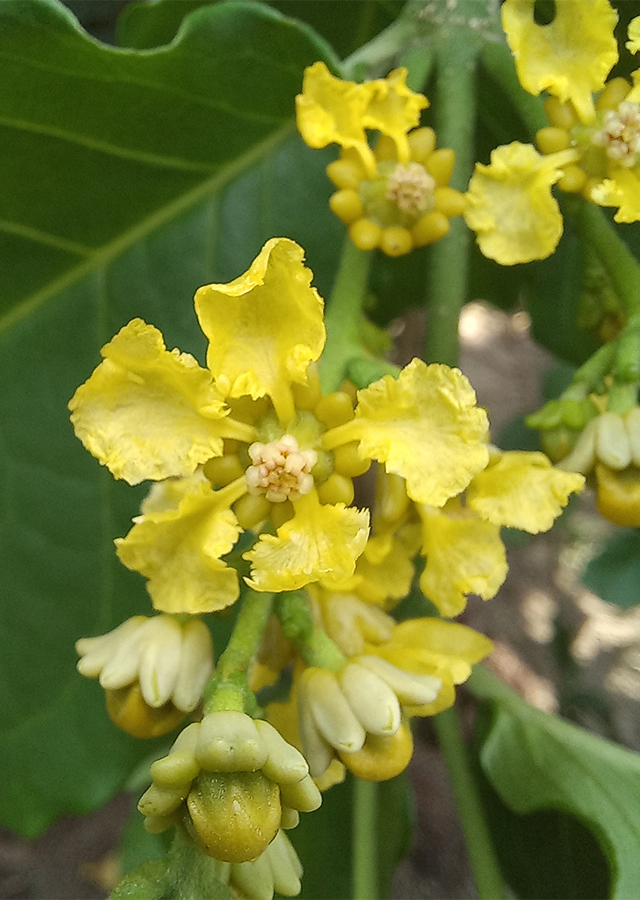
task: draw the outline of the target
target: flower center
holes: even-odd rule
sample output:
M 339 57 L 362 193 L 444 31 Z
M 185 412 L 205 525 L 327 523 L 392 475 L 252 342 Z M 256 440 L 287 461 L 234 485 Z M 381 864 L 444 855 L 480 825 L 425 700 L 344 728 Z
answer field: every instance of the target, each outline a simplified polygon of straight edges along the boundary
M 434 179 L 418 162 L 410 162 L 406 164 L 398 164 L 389 177 L 387 183 L 386 198 L 390 201 L 395 203 L 402 212 L 412 214 L 424 212 L 430 204 L 431 196 L 436 184 Z
M 247 469 L 245 475 L 249 491 L 252 495 L 264 495 L 268 501 L 275 503 L 298 499 L 311 491 L 314 485 L 314 480 L 310 473 L 317 460 L 317 453 L 313 450 L 300 450 L 296 439 L 292 435 L 286 434 L 277 440 L 267 443 L 254 443 L 247 449 L 253 464 Z
M 615 160 L 625 167 L 632 167 L 636 165 L 637 155 L 640 150 L 640 104 L 624 100 L 616 110 L 610 110 L 605 113 L 603 120 L 603 127 L 593 134 L 592 141 L 595 144 L 604 148 L 607 155 L 610 159 Z

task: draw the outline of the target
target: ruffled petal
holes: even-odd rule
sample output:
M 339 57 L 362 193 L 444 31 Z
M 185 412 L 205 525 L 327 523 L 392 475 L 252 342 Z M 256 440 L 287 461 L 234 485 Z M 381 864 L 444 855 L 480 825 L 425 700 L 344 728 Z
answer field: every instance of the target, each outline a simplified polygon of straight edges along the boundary
M 425 96 L 411 90 L 406 84 L 407 68 L 394 69 L 385 79 L 380 79 L 367 83 L 375 88 L 374 92 L 366 108 L 363 119 L 365 127 L 391 137 L 396 145 L 399 162 L 408 163 L 410 159 L 410 151 L 406 133 L 420 124 L 420 111 L 430 105 Z
M 209 341 L 206 361 L 222 394 L 235 398 L 248 394 L 254 399 L 269 395 L 281 420 L 285 426 L 294 415 L 291 382 L 304 384 L 309 363 L 318 359 L 324 346 L 323 303 L 316 289 L 310 286 L 312 272 L 303 265 L 304 250 L 292 241 L 282 237 L 267 242 L 246 273 L 228 284 L 212 284 L 200 288 L 195 295 L 196 312 L 202 328 Z
M 334 583 L 352 575 L 358 558 L 364 549 L 368 535 L 369 511 L 346 507 L 342 503 L 321 505 L 314 490 L 294 503 L 295 515 L 278 529 L 276 536 L 263 534 L 254 547 L 243 556 L 252 563 L 251 579 L 246 580 L 255 590 L 272 592 L 295 590 L 309 583 L 327 579 Z
M 640 221 L 640 171 L 620 168 L 613 171 L 610 178 L 605 179 L 590 190 L 589 199 L 600 206 L 611 207 L 618 207 L 617 211 L 614 216 L 615 221 L 625 223 Z
M 439 364 L 428 365 L 415 358 L 396 378 L 386 376 L 358 393 L 358 406 L 353 420 L 326 433 L 322 441 L 329 450 L 351 440 L 360 440 L 359 453 L 364 458 L 372 458 L 384 463 L 387 471 L 402 476 L 407 481 L 407 493 L 414 501 L 439 507 L 466 487 L 472 477 L 487 465 L 488 453 L 485 442 L 488 426 L 486 412 L 477 406 L 475 393 L 465 376 L 458 370 Z
M 467 680 L 474 664 L 486 657 L 493 650 L 493 644 L 486 636 L 462 624 L 429 617 L 404 620 L 395 627 L 391 641 L 386 645 L 375 647 L 371 650 L 404 670 L 416 673 L 432 675 L 459 684 Z
M 510 451 L 503 453 L 472 481 L 467 491 L 467 505 L 485 519 L 497 526 L 504 526 L 521 529 L 534 534 L 549 530 L 566 505 L 570 494 L 582 490 L 585 478 L 580 474 L 562 471 L 553 467 L 549 459 L 541 452 Z
M 380 559 L 375 551 L 371 558 L 368 552 L 368 545 L 358 560 L 355 573 L 361 577 L 353 592 L 369 603 L 374 603 L 391 609 L 398 600 L 402 599 L 409 593 L 414 573 L 413 559 L 418 549 L 410 539 L 405 540 L 407 533 L 413 531 L 412 526 L 405 526 L 404 530 L 394 537 L 387 553 Z
M 302 94 L 296 97 L 297 126 L 303 139 L 308 146 L 318 149 L 323 148 L 332 143 L 336 143 L 344 148 L 352 148 L 357 151 L 371 178 L 376 172 L 375 158 L 368 145 L 365 131 L 364 116 L 369 103 L 376 91 L 375 82 L 357 83 L 343 80 L 332 76 L 324 62 L 318 62 L 305 69 Z
M 640 15 L 631 20 L 628 27 L 628 40 L 626 43 L 626 48 L 630 53 L 635 54 L 640 51 Z
M 551 192 L 551 187 L 562 175 L 562 166 L 576 159 L 578 154 L 572 149 L 545 156 L 541 155 L 531 145 L 514 142 L 492 150 L 490 166 L 477 163 L 467 193 L 467 207 L 464 214 L 467 225 L 476 232 L 479 248 L 484 255 L 503 265 L 513 265 L 547 257 L 554 251 L 562 234 L 563 222 L 559 207 Z
M 618 17 L 608 0 L 563 0 L 555 3 L 555 17 L 551 23 L 539 26 L 534 19 L 535 0 L 506 0 L 501 9 L 503 27 L 516 63 L 518 77 L 525 90 L 537 96 L 545 89 L 563 101 L 571 100 L 581 120 L 587 124 L 596 116 L 591 92 L 601 90 L 611 69 L 618 59 L 618 53 L 614 30 Z
M 242 484 L 215 492 L 200 471 L 189 478 L 155 485 L 142 507 L 142 515 L 134 520 L 134 525 L 125 538 L 116 540 L 117 554 L 125 566 L 140 573 L 148 579 L 147 587 L 155 608 L 163 612 L 198 614 L 222 609 L 235 602 L 239 594 L 238 576 L 235 570 L 219 559 L 231 550 L 241 531 L 234 514 L 228 507 L 247 489 Z
M 167 350 L 159 330 L 140 319 L 133 319 L 101 351 L 104 360 L 85 383 L 78 388 L 69 404 L 76 434 L 85 446 L 116 477 L 134 485 L 146 479 L 156 480 L 192 474 L 198 465 L 222 453 L 222 435 L 228 410 L 212 382 L 210 373 L 200 367 L 191 355 Z
M 367 648 L 367 652 L 378 655 L 407 672 L 434 676 L 442 680 L 442 687 L 436 698 L 430 703 L 419 706 L 404 706 L 405 711 L 409 716 L 426 716 L 433 715 L 451 706 L 455 700 L 455 685 L 466 681 L 471 673 L 472 666 L 487 656 L 493 648 L 492 642 L 485 636 L 463 625 L 434 618 L 407 619 L 395 627 L 391 641 L 384 645 Z
M 466 594 L 474 593 L 485 599 L 493 598 L 506 578 L 508 569 L 505 550 L 498 526 L 482 520 L 473 514 L 465 511 L 451 515 L 432 509 L 423 509 L 423 552 L 426 558 L 426 564 L 420 579 L 420 586 L 425 596 L 433 602 L 443 616 L 454 617 L 463 611 L 467 603 Z

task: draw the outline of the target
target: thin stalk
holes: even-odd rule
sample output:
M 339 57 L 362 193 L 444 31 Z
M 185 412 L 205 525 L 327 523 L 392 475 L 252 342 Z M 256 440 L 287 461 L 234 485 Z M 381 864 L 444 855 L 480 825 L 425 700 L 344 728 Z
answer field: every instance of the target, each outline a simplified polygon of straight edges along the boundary
M 339 267 L 325 317 L 325 322 L 327 333 L 327 343 L 319 363 L 319 370 L 323 391 L 328 392 L 336 390 L 344 379 L 349 361 L 363 354 L 360 337 L 360 326 L 363 304 L 365 299 L 372 256 L 372 252 L 359 250 L 346 234 L 345 236 Z
M 353 778 L 353 857 L 352 861 L 353 883 L 353 900 L 378 900 L 377 841 L 377 783 Z
M 466 191 L 473 165 L 474 132 L 476 109 L 475 85 L 478 53 L 481 46 L 474 40 L 461 40 L 468 37 L 467 33 L 460 35 L 456 29 L 443 30 L 437 47 L 436 64 L 436 87 L 437 95 L 435 123 L 439 146 L 452 148 L 457 156 L 451 187 Z M 452 220 L 450 233 L 431 248 L 428 273 L 429 319 L 425 351 L 428 361 L 456 365 L 458 356 L 458 322 L 461 309 L 467 299 L 468 265 L 470 234 L 463 219 Z
M 232 709 L 242 711 L 247 705 L 247 701 L 255 705 L 255 699 L 248 688 L 247 673 L 256 654 L 273 607 L 273 595 L 249 590 L 244 594 L 236 621 L 232 633 L 225 649 L 219 658 L 215 673 L 207 684 L 204 693 L 204 704 L 205 712 L 224 709 L 228 710 Z
M 243 597 L 241 606 L 232 633 L 225 649 L 219 659 L 217 666 L 217 674 L 221 680 L 227 680 L 238 674 L 246 673 L 256 653 L 267 623 L 271 614 L 273 603 L 273 594 L 259 593 L 252 590 L 247 590 Z
M 473 872 L 479 897 L 483 900 L 501 900 L 506 896 L 499 867 L 487 825 L 477 785 L 464 741 L 457 713 L 453 707 L 436 715 L 433 720 L 440 745 L 444 755 L 459 813 L 470 862 Z
M 629 316 L 640 313 L 640 265 L 625 243 L 620 237 L 601 209 L 588 201 L 580 199 L 570 205 L 570 210 L 575 212 L 575 218 L 580 234 L 598 256 Z

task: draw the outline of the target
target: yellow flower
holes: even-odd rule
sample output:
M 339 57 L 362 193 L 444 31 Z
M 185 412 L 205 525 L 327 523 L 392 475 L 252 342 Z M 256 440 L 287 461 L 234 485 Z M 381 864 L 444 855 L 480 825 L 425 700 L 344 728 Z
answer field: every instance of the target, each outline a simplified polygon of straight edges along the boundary
M 582 476 L 558 471 L 542 453 L 513 451 L 505 452 L 489 446 L 487 465 L 472 478 L 463 494 L 450 500 L 439 509 L 432 504 L 410 504 L 408 496 L 408 485 L 394 476 L 384 475 L 378 479 L 373 519 L 375 535 L 369 542 L 363 558 L 387 554 L 403 531 L 409 538 L 410 553 L 415 554 L 420 548 L 426 564 L 420 578 L 420 586 L 426 597 L 434 603 L 443 616 L 454 617 L 466 607 L 466 595 L 473 593 L 485 599 L 494 597 L 507 575 L 506 552 L 500 536 L 500 528 L 506 526 L 536 533 L 549 529 L 566 504 L 570 493 L 581 490 L 584 483 Z M 376 599 L 356 585 L 351 587 L 364 599 Z M 416 542 L 415 531 L 419 526 L 422 538 Z M 388 589 L 387 598 L 392 599 L 393 593 Z M 419 516 L 420 526 L 413 524 Z
M 253 563 L 253 578 L 247 582 L 256 590 L 273 592 L 294 590 L 311 582 L 329 579 L 338 581 L 353 574 L 356 559 L 364 548 L 368 534 L 369 518 L 368 511 L 346 508 L 342 503 L 321 505 L 314 492 L 296 502 L 294 517 L 282 525 L 276 536 L 264 535 L 250 552 L 245 554 L 245 558 Z
M 435 700 L 429 703 L 406 706 L 406 714 L 422 716 L 433 715 L 452 705 L 455 699 L 455 686 L 467 680 L 471 673 L 472 666 L 487 656 L 492 650 L 493 644 L 487 637 L 462 624 L 444 621 L 436 618 L 424 617 L 403 621 L 395 626 L 392 638 L 388 643 L 371 648 L 371 652 L 408 672 L 440 679 L 442 687 Z
M 244 529 L 260 535 L 245 557 L 252 563 L 249 581 L 258 591 L 292 590 L 317 581 L 334 588 L 352 577 L 368 536 L 368 512 L 350 506 L 354 496 L 353 478 L 365 472 L 374 458 L 409 480 L 412 496 L 438 506 L 465 487 L 486 462 L 486 415 L 476 407 L 474 393 L 460 372 L 413 361 L 395 381 L 388 376 L 360 393 L 356 411 L 351 396 L 339 391 L 323 397 L 315 364 L 326 341 L 321 299 L 311 284 L 312 273 L 303 264 L 303 249 L 287 238 L 269 240 L 246 274 L 229 283 L 201 287 L 196 294 L 196 314 L 209 341 L 206 370 L 186 354 L 166 350 L 158 329 L 134 319 L 103 349 L 104 360 L 71 401 L 73 424 L 86 447 L 117 476 L 134 483 L 146 479 L 157 480 L 127 536 L 116 541 L 121 562 L 145 576 L 155 608 L 168 613 L 203 613 L 221 609 L 234 602 L 240 592 L 236 571 L 223 561 Z
M 630 21 L 628 29 L 628 40 L 626 43 L 626 48 L 630 53 L 635 54 L 640 51 L 640 17 L 636 17 Z
M 515 59 L 519 80 L 528 93 L 537 95 L 546 89 L 562 101 L 571 100 L 582 122 L 589 122 L 594 116 L 592 93 L 602 88 L 609 72 L 618 59 L 618 54 L 614 31 L 618 16 L 607 0 L 563 0 L 554 4 L 555 16 L 551 23 L 539 26 L 534 20 L 535 0 L 506 0 L 501 9 L 503 28 Z
M 216 492 L 200 470 L 188 479 L 154 485 L 127 537 L 116 540 L 118 556 L 125 566 L 144 575 L 148 580 L 147 587 L 155 608 L 164 612 L 197 614 L 219 610 L 235 602 L 239 594 L 237 571 L 219 559 L 232 549 L 241 531 L 235 516 L 229 507 L 230 503 L 247 489 L 242 481 Z
M 425 567 L 420 578 L 420 587 L 425 596 L 433 602 L 444 617 L 455 617 L 464 610 L 467 601 L 466 594 L 474 593 L 485 599 L 493 598 L 506 578 L 508 569 L 505 549 L 501 539 L 499 527 L 483 519 L 468 509 L 456 508 L 452 510 L 439 511 L 431 507 L 419 507 L 423 525 L 423 537 L 422 554 L 426 557 Z
M 468 226 L 476 232 L 479 247 L 483 254 L 503 265 L 513 265 L 547 257 L 554 251 L 562 234 L 563 222 L 559 207 L 551 192 L 551 188 L 563 175 L 562 167 L 578 157 L 576 151 L 568 150 L 541 157 L 532 146 L 515 142 L 492 150 L 490 166 L 477 163 L 469 187 L 465 217 Z
M 318 62 L 305 71 L 302 94 L 296 98 L 297 122 L 302 137 L 310 147 L 320 148 L 336 142 L 341 148 L 340 158 L 328 166 L 327 173 L 338 190 L 329 200 L 333 212 L 348 226 L 351 239 L 362 250 L 382 249 L 389 256 L 399 256 L 407 253 L 415 246 L 422 246 L 438 240 L 450 230 L 449 219 L 462 213 L 464 206 L 463 196 L 448 186 L 455 159 L 452 150 L 436 148 L 436 136 L 431 128 L 418 128 L 421 110 L 428 105 L 427 98 L 410 90 L 406 84 L 406 69 L 396 69 L 385 78 L 359 84 L 338 79 L 331 75 L 324 63 Z M 373 151 L 369 145 L 366 130 L 378 132 L 380 137 Z
M 571 149 L 576 155 L 570 163 L 559 162 L 563 170 L 557 181 L 560 190 L 580 194 L 597 205 L 618 207 L 615 219 L 621 223 L 640 220 L 640 70 L 633 73 L 633 88 L 625 78 L 618 77 L 605 82 L 608 74 L 618 57 L 614 33 L 617 15 L 607 0 L 565 0 L 557 5 L 554 21 L 546 26 L 534 23 L 534 0 L 508 0 L 502 6 L 503 24 L 515 58 L 519 77 L 526 90 L 538 95 L 544 88 L 552 95 L 544 102 L 550 125 L 537 132 L 536 142 L 542 153 L 555 155 Z M 634 53 L 637 49 L 638 23 L 635 19 L 630 25 L 628 46 Z M 593 91 L 600 92 L 596 100 L 592 95 Z
M 359 455 L 384 462 L 386 471 L 406 478 L 408 496 L 417 502 L 440 506 L 467 486 L 473 476 L 484 468 L 489 457 L 484 441 L 488 427 L 486 413 L 476 406 L 475 392 L 461 371 L 438 364 L 428 365 L 415 358 L 396 379 L 386 376 L 358 393 L 358 405 L 354 419 L 328 432 L 323 439 L 325 449 L 332 449 L 350 441 L 359 440 Z
M 342 147 L 355 149 L 369 175 L 374 177 L 376 168 L 375 158 L 368 144 L 365 129 L 376 130 L 392 139 L 396 145 L 400 162 L 410 161 L 406 133 L 419 123 L 420 111 L 428 105 L 427 98 L 410 90 L 406 84 L 407 69 L 396 69 L 385 79 L 379 79 L 360 84 L 333 77 L 323 62 L 318 62 L 305 69 L 302 94 L 295 97 L 298 128 L 305 142 L 311 147 L 320 148 L 336 142 Z
M 207 363 L 218 388 L 226 397 L 237 398 L 248 395 L 255 399 L 269 395 L 281 423 L 286 424 L 295 416 L 295 406 L 291 390 L 292 383 L 305 384 L 309 363 L 319 358 L 325 343 L 322 299 L 310 284 L 313 273 L 303 265 L 303 249 L 293 242 L 283 239 L 273 239 L 267 243 L 246 273 L 228 284 L 212 284 L 200 288 L 195 294 L 195 308 L 201 327 L 208 340 Z
M 374 81 L 361 84 L 342 80 L 333 76 L 323 62 L 318 62 L 304 70 L 303 93 L 296 97 L 296 112 L 298 128 L 303 139 L 311 148 L 320 149 L 336 142 L 345 148 L 352 148 L 356 150 L 366 168 L 372 173 L 376 169 L 373 155 L 367 143 L 364 121 L 364 114 L 375 90 Z
M 69 405 L 75 432 L 85 446 L 114 476 L 134 485 L 146 479 L 156 480 L 193 474 L 198 465 L 223 452 L 223 438 L 240 437 L 247 430 L 227 419 L 229 413 L 208 372 L 200 367 L 190 354 L 166 350 L 161 332 L 139 319 L 133 319 L 101 351 L 104 360 L 88 381 L 77 390 Z
M 553 467 L 550 461 L 543 453 L 520 451 L 494 452 L 486 469 L 474 478 L 467 491 L 467 505 L 484 519 L 495 525 L 520 529 L 533 534 L 548 531 L 567 503 L 571 493 L 581 491 L 584 485 L 584 478 L 574 473 L 565 472 Z

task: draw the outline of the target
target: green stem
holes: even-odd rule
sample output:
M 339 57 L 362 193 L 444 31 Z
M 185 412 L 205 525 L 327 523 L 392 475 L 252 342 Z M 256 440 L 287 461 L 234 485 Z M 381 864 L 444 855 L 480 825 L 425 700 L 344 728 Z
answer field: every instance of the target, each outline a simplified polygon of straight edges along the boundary
M 378 900 L 377 841 L 377 783 L 353 778 L 353 852 L 352 861 L 353 883 L 353 900 Z
M 225 649 L 219 658 L 216 670 L 204 692 L 204 707 L 206 712 L 219 709 L 243 709 L 250 693 L 247 683 L 247 672 L 256 654 L 273 607 L 273 595 L 248 590 L 244 593 L 236 621 L 232 633 Z
M 327 334 L 327 343 L 319 363 L 320 378 L 325 393 L 336 390 L 344 379 L 349 361 L 363 354 L 360 337 L 360 323 L 363 304 L 365 299 L 368 279 L 372 256 L 372 252 L 359 250 L 345 234 L 339 267 L 331 296 L 329 300 L 325 318 Z
M 337 646 L 321 627 L 315 626 L 308 597 L 305 591 L 298 592 L 283 592 L 276 597 L 274 610 L 281 623 L 284 635 L 295 644 L 306 665 L 338 671 L 345 665 L 346 659 Z
M 439 742 L 443 752 L 451 781 L 479 897 L 483 900 L 501 900 L 506 896 L 499 867 L 490 836 L 476 781 L 464 741 L 458 717 L 454 707 L 437 714 L 433 720 Z
M 469 33 L 460 34 L 457 28 L 442 29 L 436 52 L 436 84 L 437 94 L 435 123 L 439 146 L 452 148 L 456 155 L 456 164 L 451 186 L 464 191 L 468 184 L 473 165 L 476 100 L 475 82 L 480 42 L 468 39 Z M 467 299 L 468 265 L 470 234 L 462 218 L 452 221 L 450 234 L 431 248 L 428 276 L 429 316 L 426 344 L 426 356 L 429 361 L 456 365 L 458 356 L 458 322 L 461 309 Z
M 640 312 L 640 265 L 625 243 L 618 235 L 614 227 L 601 209 L 589 201 L 576 198 L 575 203 L 567 204 L 570 211 L 574 212 L 580 234 L 598 256 L 628 314 L 633 315 Z

